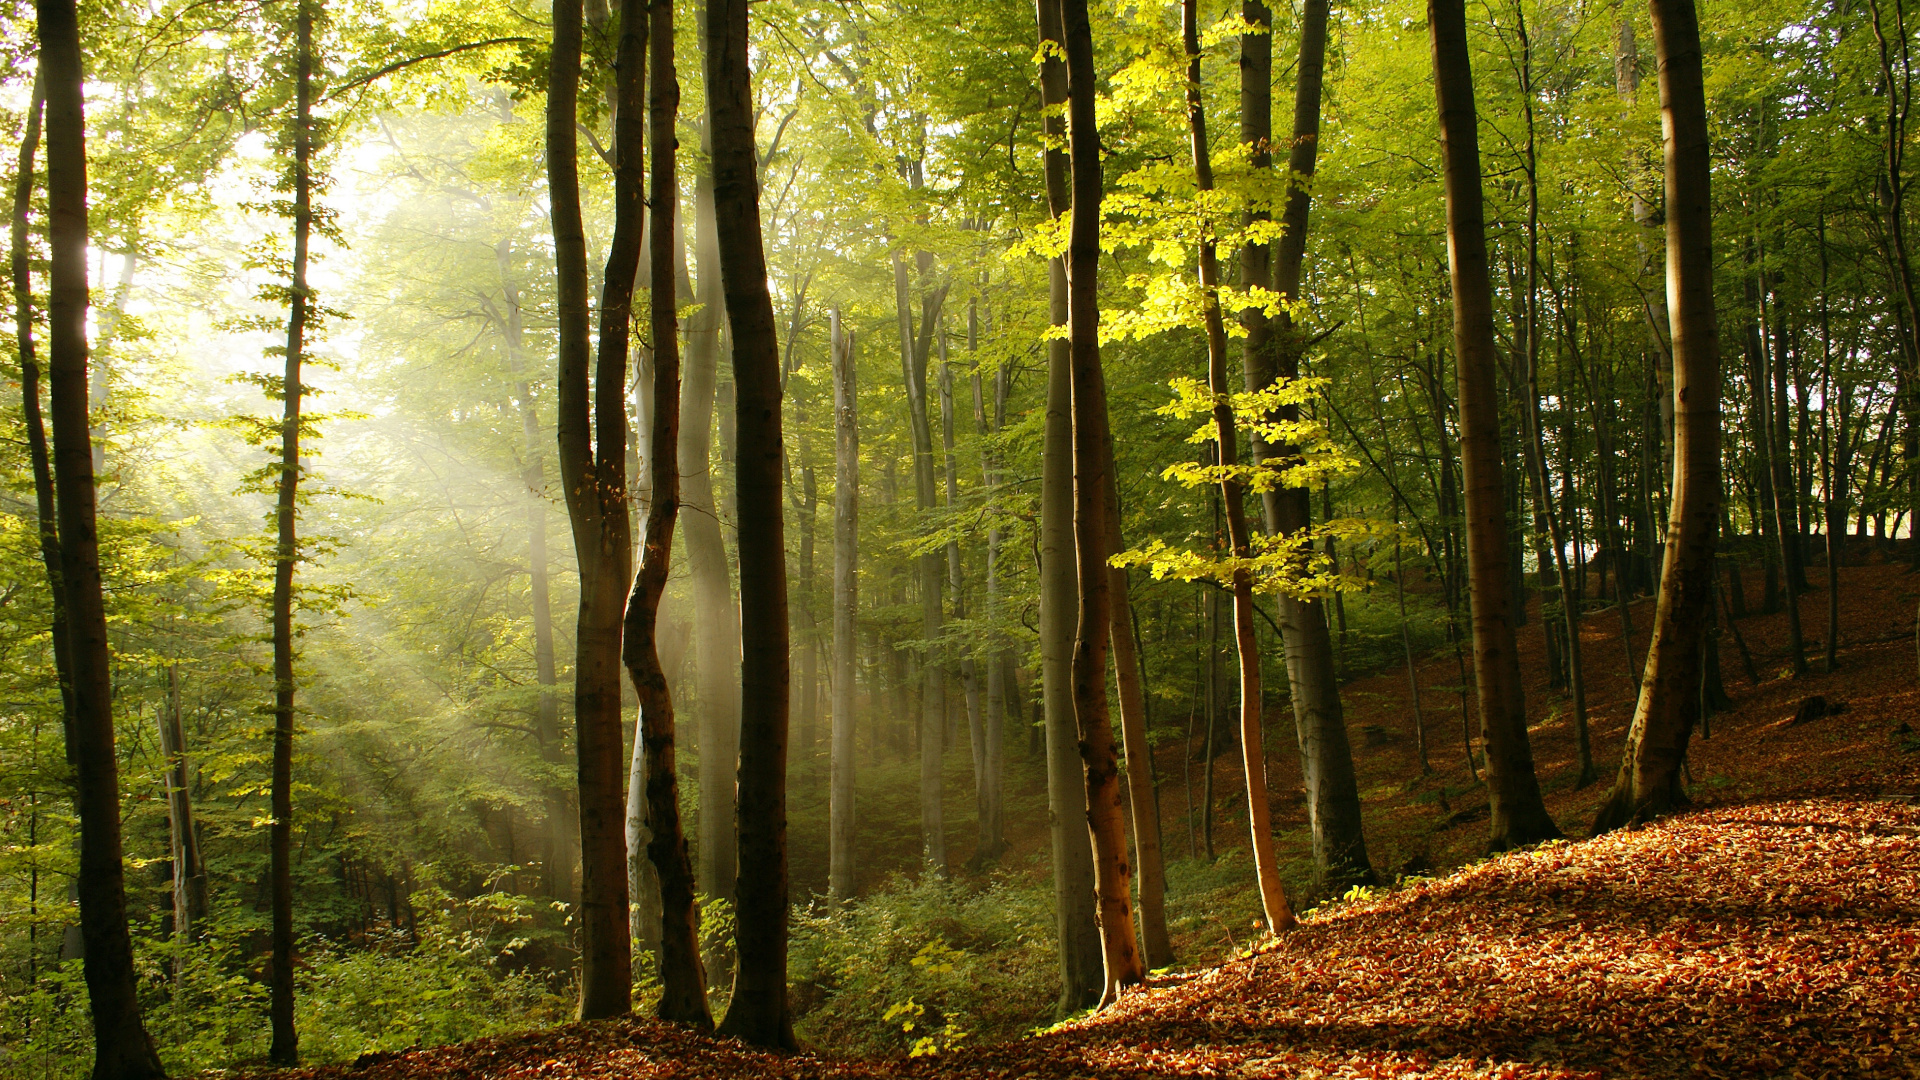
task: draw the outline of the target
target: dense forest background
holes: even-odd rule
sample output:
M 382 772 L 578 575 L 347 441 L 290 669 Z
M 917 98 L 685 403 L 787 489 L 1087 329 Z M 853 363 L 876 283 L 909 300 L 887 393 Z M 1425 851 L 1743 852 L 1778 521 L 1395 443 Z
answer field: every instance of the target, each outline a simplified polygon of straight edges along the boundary
M 289 978 L 302 1058 L 315 1062 L 550 1023 L 574 1011 L 583 949 L 574 702 L 581 584 L 561 457 L 565 307 L 551 184 L 552 13 L 539 5 L 279 1 L 80 5 L 90 203 L 91 411 L 127 902 L 141 1010 L 169 1072 L 264 1059 L 273 981 Z M 1475 718 L 1470 516 L 1429 11 L 1403 0 L 1182 5 L 1153 0 L 1091 9 L 1103 195 L 1099 318 L 1114 484 L 1114 719 L 1120 734 L 1145 967 L 1222 953 L 1318 902 L 1433 867 L 1423 841 L 1363 842 L 1381 799 L 1458 800 L 1513 763 Z M 778 348 L 791 700 L 785 772 L 794 1022 L 803 1043 L 879 1053 L 924 1052 L 1023 1031 L 1093 1004 L 1103 987 L 1071 704 L 1047 685 L 1045 534 L 1050 374 L 1061 377 L 1067 218 L 1047 171 L 1066 148 L 1063 97 L 1044 93 L 1034 9 L 1004 2 L 755 2 L 749 56 L 762 238 Z M 1900 0 L 1809 4 L 1714 0 L 1699 6 L 1710 149 L 1721 491 L 1700 696 L 1709 713 L 1749 649 L 1718 630 L 1752 613 L 1792 610 L 1785 674 L 1833 666 L 1846 609 L 1839 539 L 1905 558 L 1914 515 L 1920 320 L 1906 235 L 1913 34 Z M 1611 779 L 1621 740 L 1587 739 L 1587 686 L 1638 681 L 1678 491 L 1660 105 L 1647 11 L 1602 0 L 1497 0 L 1466 5 L 1489 259 L 1508 591 L 1545 639 L 1521 724 L 1578 727 L 1578 753 L 1536 777 L 1550 793 Z M 662 4 L 681 60 L 676 207 L 649 201 L 647 243 L 669 218 L 681 336 L 680 521 L 654 636 L 677 716 L 678 781 L 715 1017 L 732 986 L 742 633 L 772 616 L 740 601 L 743 479 L 707 85 L 704 8 Z M 0 1077 L 79 1076 L 94 1051 L 82 977 L 76 809 L 27 417 L 15 404 L 0 426 Z M 616 244 L 620 12 L 587 0 L 576 126 L 586 261 L 596 320 Z M 276 503 L 295 472 L 301 538 L 285 636 L 294 653 L 289 819 L 274 812 Z M 632 359 L 617 390 L 638 541 L 649 485 L 654 264 L 640 256 Z M 0 11 L 0 129 L 11 147 L 39 140 L 35 12 Z M 38 326 L 50 252 L 29 149 L 13 301 Z M 661 995 L 658 882 L 635 865 L 633 994 L 642 1010 Z M 296 294 L 311 304 L 298 457 L 282 462 L 286 312 Z M 1337 686 L 1413 675 L 1412 712 L 1347 735 Z M 1281 528 L 1260 481 L 1219 462 L 1224 429 L 1287 449 L 1266 472 L 1306 521 Z M 273 822 L 286 825 L 295 963 L 273 970 Z M 1326 36 L 1316 135 L 1289 118 L 1314 25 Z M 1274 325 L 1298 348 L 1276 392 L 1240 367 Z M 1511 828 L 1492 803 L 1495 846 L 1582 831 L 1587 820 Z M 1280 856 L 1265 822 L 1266 761 L 1285 757 L 1302 787 L 1275 786 Z M 857 575 L 850 638 L 835 638 L 836 555 Z M 1301 245 L 1289 285 L 1247 254 Z M 1307 613 L 1325 626 L 1323 659 L 1285 637 Z M 311 227 L 310 276 L 290 289 L 297 219 Z M 627 776 L 639 701 L 627 684 L 619 775 Z M 1582 657 L 1583 620 L 1627 645 Z M 1815 583 L 1830 606 L 1803 626 L 1795 598 Z M 18 345 L 5 346 L 9 386 L 30 386 Z M 1310 228 L 1285 208 L 1310 192 Z

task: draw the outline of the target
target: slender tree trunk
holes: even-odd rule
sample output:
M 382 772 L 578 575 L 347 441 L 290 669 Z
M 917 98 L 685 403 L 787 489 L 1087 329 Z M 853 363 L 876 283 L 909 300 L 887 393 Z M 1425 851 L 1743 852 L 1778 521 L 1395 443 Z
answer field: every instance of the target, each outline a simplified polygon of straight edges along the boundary
M 302 369 L 310 311 L 307 272 L 312 213 L 313 12 L 303 0 L 296 13 L 296 95 L 293 134 L 292 184 L 294 229 L 284 374 L 281 385 L 284 404 L 276 511 L 277 536 L 272 599 L 272 630 L 275 695 L 271 782 L 270 874 L 272 959 L 270 980 L 271 1062 L 283 1066 L 298 1064 L 298 1041 L 294 1018 L 294 934 L 292 916 L 291 855 L 292 814 L 291 777 L 295 703 L 293 578 L 299 557 L 296 533 L 303 400 Z
M 1335 653 L 1323 601 L 1283 593 L 1278 599 L 1279 619 L 1305 776 L 1318 886 L 1334 893 L 1376 880 L 1366 850 L 1356 781 L 1339 692 Z M 1290 303 L 1301 291 L 1311 199 L 1309 185 L 1316 168 L 1328 16 L 1327 0 L 1308 0 L 1303 11 L 1287 197 L 1273 288 Z M 1244 357 L 1247 390 L 1264 390 L 1280 379 L 1297 378 L 1305 342 L 1287 312 L 1269 321 L 1258 309 L 1249 309 L 1240 320 L 1248 329 Z M 1244 39 L 1242 73 L 1243 118 L 1242 137 L 1258 145 L 1270 123 L 1270 35 L 1248 35 Z M 1264 523 L 1270 536 L 1299 536 L 1310 526 L 1310 492 L 1304 487 L 1270 489 L 1263 494 Z M 1247 285 L 1265 284 L 1266 250 L 1256 244 L 1242 250 L 1242 273 Z M 1252 443 L 1253 464 L 1292 462 L 1300 456 L 1299 447 L 1268 446 L 1256 438 Z M 1277 420 L 1297 420 L 1297 406 L 1280 408 Z M 1256 155 L 1256 168 L 1267 165 Z
M 967 660 L 966 673 L 970 731 L 973 735 L 976 761 L 977 847 L 974 863 L 981 868 L 997 861 L 1006 848 L 1001 811 L 1001 744 L 1004 720 L 1001 714 L 1004 695 L 998 652 L 988 651 L 984 665 L 973 659 Z M 983 491 L 991 498 L 996 484 L 987 443 L 991 433 L 987 426 L 982 380 L 978 371 L 978 299 L 969 300 L 967 341 L 975 430 L 981 445 L 981 475 Z M 992 636 L 998 612 L 997 567 L 1001 530 L 990 526 L 987 539 L 985 586 L 985 625 Z M 952 542 L 948 554 L 957 598 L 960 594 L 958 542 Z M 949 507 L 955 506 L 954 469 L 949 468 Z M 985 702 L 982 708 L 979 669 L 985 666 Z M 951 413 L 951 379 L 947 376 L 943 391 Z M 949 462 L 954 462 L 951 452 L 952 437 L 948 434 Z
M 975 792 L 976 850 L 970 865 L 980 868 L 998 856 L 992 832 L 992 811 L 988 780 L 987 735 L 981 709 L 981 691 L 977 661 L 969 655 L 953 665 L 961 679 Z M 944 327 L 939 331 L 941 424 L 946 508 L 951 517 L 958 504 L 958 459 L 956 453 L 955 402 L 947 336 Z M 967 619 L 964 569 L 958 539 L 950 539 L 945 546 L 948 585 L 952 593 L 952 616 L 957 620 Z
M 167 762 L 164 780 L 168 809 L 169 836 L 173 867 L 173 935 L 176 943 L 183 946 L 198 939 L 200 927 L 207 914 L 207 881 L 194 820 L 182 718 L 178 667 L 171 664 L 167 670 L 167 692 L 164 704 L 158 714 L 160 745 Z M 180 958 L 176 955 L 174 973 L 177 979 L 180 973 Z
M 84 80 L 77 14 L 72 0 L 39 0 L 37 28 L 46 119 L 49 268 L 48 357 L 57 525 L 72 664 L 72 759 L 75 769 L 75 804 L 80 823 L 80 855 L 77 879 L 86 981 L 95 1047 L 94 1080 L 146 1080 L 165 1076 L 141 1017 L 126 912 L 118 782 L 111 697 L 111 662 L 100 571 L 91 439 L 88 424 L 87 267 L 87 184 L 84 115 Z
M 579 909 L 581 941 L 580 1019 L 625 1014 L 631 1002 L 621 681 L 621 625 L 631 582 L 631 530 L 625 478 L 627 435 L 625 399 L 631 305 L 643 233 L 644 193 L 640 167 L 644 143 L 642 39 L 623 34 L 620 50 L 629 58 L 617 76 L 614 146 L 615 219 L 603 281 L 598 354 L 593 356 L 589 334 L 586 244 L 581 220 L 575 128 L 583 29 L 580 0 L 557 0 L 547 119 L 547 153 L 556 263 L 558 454 L 580 577 L 574 692 L 582 872 Z
M 1122 742 L 1138 879 L 1140 925 L 1146 965 L 1150 970 L 1171 965 L 1174 956 L 1165 913 L 1165 879 L 1159 811 L 1152 780 L 1152 749 L 1148 737 L 1145 694 L 1127 571 L 1120 567 L 1109 568 L 1109 587 L 1113 596 L 1111 638 L 1121 718 Z M 1109 470 L 1109 490 L 1107 496 L 1107 524 L 1114 548 L 1123 549 L 1116 471 Z
M 1072 675 L 1073 639 L 1078 601 L 1073 558 L 1072 367 L 1070 344 L 1063 336 L 1049 340 L 1041 506 L 1040 629 L 1043 704 L 1054 881 L 1055 915 L 1062 983 L 1060 1012 L 1067 1016 L 1095 1005 L 1103 995 L 1103 956 L 1097 909 L 1091 835 L 1081 824 L 1087 820 L 1087 798 L 1077 746 Z M 1047 141 L 1043 154 L 1050 213 L 1056 219 L 1070 213 L 1069 158 L 1063 149 L 1068 129 L 1057 108 L 1068 101 L 1067 67 L 1064 60 L 1062 0 L 1036 0 L 1039 37 L 1044 46 L 1040 77 L 1043 103 L 1055 109 L 1042 118 Z M 1069 323 L 1069 289 L 1065 260 L 1056 257 L 1049 262 L 1050 322 L 1057 328 Z
M 1720 504 L 1720 360 L 1713 300 L 1709 144 L 1698 25 L 1692 0 L 1653 0 L 1652 9 L 1665 133 L 1666 215 L 1669 306 L 1675 314 L 1674 359 L 1678 474 L 1652 644 L 1618 779 L 1596 818 L 1595 833 L 1652 818 L 1686 802 L 1681 775 L 1687 744 L 1698 713 L 1702 631 L 1711 605 L 1712 567 Z
M 1485 241 L 1473 83 L 1463 0 L 1429 0 L 1429 21 L 1444 164 L 1463 470 L 1474 647 L 1474 671 L 1486 751 L 1491 846 L 1498 851 L 1560 837 L 1542 802 L 1528 738 L 1524 694 L 1514 636 L 1495 371 L 1498 364 L 1493 332 L 1493 309 Z
M 897 320 L 899 325 L 903 372 L 910 414 L 916 505 L 924 516 L 937 509 L 937 492 L 930 423 L 927 378 L 934 331 L 946 289 L 922 290 L 922 314 L 918 335 L 913 330 L 908 273 L 904 260 L 896 253 L 893 260 Z M 945 836 L 942 769 L 945 735 L 945 672 L 931 644 L 921 656 L 921 711 L 919 731 L 919 782 L 923 868 L 943 878 L 948 870 Z M 941 637 L 944 617 L 941 553 L 929 550 L 916 557 L 923 640 L 931 642 Z M 920 259 L 921 278 L 931 259 Z
M 676 761 L 674 704 L 657 646 L 658 612 L 668 579 L 679 500 L 680 359 L 674 270 L 679 248 L 672 229 L 656 224 L 649 237 L 651 271 L 650 318 L 653 366 L 650 497 L 640 566 L 624 617 L 623 659 L 640 701 L 640 728 L 636 753 L 643 761 L 647 829 L 645 855 L 656 872 L 660 892 L 659 965 L 662 990 L 656 1013 L 660 1018 L 710 1030 L 706 977 L 699 950 L 699 920 L 694 877 L 681 818 Z M 639 0 L 627 0 L 621 23 L 620 53 L 623 64 L 635 63 L 640 40 L 649 43 L 652 63 L 651 200 L 655 207 L 671 208 L 677 200 L 676 121 L 680 92 L 674 55 L 673 0 L 650 0 L 645 24 L 639 18 Z M 622 80 L 621 109 L 638 109 L 638 94 Z
M 1104 970 L 1101 1005 L 1115 1003 L 1124 989 L 1139 984 L 1145 976 L 1134 930 L 1120 785 L 1106 690 L 1106 672 L 1111 620 L 1106 503 L 1111 459 L 1104 381 L 1099 352 L 1097 279 L 1102 178 L 1095 118 L 1096 75 L 1087 0 L 1062 0 L 1062 34 L 1068 78 L 1068 136 L 1073 195 L 1068 250 L 1068 319 L 1072 382 L 1074 526 L 1079 608 L 1072 667 L 1074 708 L 1087 794 L 1087 817 L 1094 853 L 1094 875 Z
M 783 447 L 778 339 L 764 260 L 749 56 L 749 0 L 708 0 L 706 80 L 712 128 L 713 185 L 725 303 L 732 338 L 737 424 L 736 483 L 742 608 L 755 616 L 743 626 L 741 673 L 742 712 L 737 819 L 741 871 L 737 880 L 737 964 L 731 1003 L 721 1031 L 754 1045 L 795 1049 L 787 983 L 788 878 L 786 840 L 786 766 L 789 707 L 789 643 L 781 465 Z
M 849 902 L 857 892 L 855 850 L 856 819 L 855 796 L 856 621 L 858 610 L 859 447 L 856 373 L 853 335 L 843 329 L 839 308 L 833 309 L 830 334 L 834 391 L 836 464 L 834 504 L 832 735 L 830 766 L 830 816 L 829 895 L 836 902 Z
M 1242 566 L 1232 573 L 1230 583 L 1234 600 L 1234 626 L 1240 685 L 1240 733 L 1257 882 L 1269 933 L 1290 929 L 1296 922 L 1279 877 L 1267 790 L 1262 721 L 1263 694 L 1251 572 Z M 1252 557 L 1251 536 L 1244 505 L 1244 487 L 1235 475 L 1238 465 L 1236 427 L 1227 380 L 1227 341 L 1218 298 L 1219 272 L 1213 241 L 1204 238 L 1199 245 L 1199 273 L 1209 360 L 1208 380 L 1213 396 L 1214 440 L 1223 477 L 1220 487 L 1225 510 L 1231 558 L 1245 561 Z M 1197 0 L 1183 0 L 1183 40 L 1188 59 L 1186 94 L 1191 146 L 1197 187 L 1203 193 L 1214 189 L 1202 93 Z
M 688 320 L 679 450 L 682 473 L 682 527 L 696 616 L 695 660 L 698 676 L 698 874 L 700 889 L 710 899 L 732 901 L 737 864 L 734 826 L 741 709 L 738 669 L 740 661 L 740 622 L 713 481 L 712 447 L 721 339 L 725 321 L 711 176 L 702 174 L 695 181 L 695 259 L 698 272 L 695 313 Z M 729 950 L 723 942 L 707 959 L 710 976 L 717 981 L 726 976 Z

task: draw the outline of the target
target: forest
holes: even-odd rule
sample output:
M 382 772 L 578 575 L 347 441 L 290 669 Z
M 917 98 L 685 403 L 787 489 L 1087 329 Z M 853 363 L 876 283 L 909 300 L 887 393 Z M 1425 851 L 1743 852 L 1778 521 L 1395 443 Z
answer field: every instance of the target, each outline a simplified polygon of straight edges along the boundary
M 0 1078 L 435 1077 L 1920 1076 L 1920 578 L 1920 291 L 1907 202 L 1920 31 L 1897 0 L 468 0 L 39 0 L 0 8 L 0 159 L 11 223 L 0 415 Z

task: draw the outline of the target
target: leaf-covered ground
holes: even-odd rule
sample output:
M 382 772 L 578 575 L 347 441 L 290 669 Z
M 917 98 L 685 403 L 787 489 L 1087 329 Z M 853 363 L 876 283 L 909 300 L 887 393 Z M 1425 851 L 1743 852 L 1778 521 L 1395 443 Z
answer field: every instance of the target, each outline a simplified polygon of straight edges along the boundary
M 1798 799 L 1702 811 L 1637 831 L 1508 855 L 1367 900 L 1323 909 L 1273 949 L 1213 969 L 1165 977 L 1106 1013 L 1030 1039 L 909 1062 L 845 1061 L 810 1055 L 776 1058 L 644 1021 L 573 1025 L 536 1035 L 482 1041 L 297 1075 L 382 1080 L 420 1078 L 913 1077 L 1153 1078 L 1182 1076 L 1475 1077 L 1630 1076 L 1920 1077 L 1920 808 L 1905 800 Z
M 1755 616 L 1737 621 L 1762 679 L 1748 681 L 1731 631 L 1720 638 L 1726 685 L 1736 704 L 1690 752 L 1697 810 L 1645 829 L 1472 862 L 1486 841 L 1460 743 L 1456 669 L 1450 653 L 1419 665 L 1435 775 L 1418 776 L 1404 669 L 1348 684 L 1349 727 L 1399 736 L 1355 744 L 1375 865 L 1392 870 L 1411 860 L 1460 869 L 1434 880 L 1413 879 L 1369 899 L 1323 907 L 1269 951 L 1162 976 L 1114 1009 L 1031 1038 L 904 1061 L 848 1060 L 815 1053 L 779 1058 L 642 1020 L 583 1024 L 275 1076 L 277 1080 L 470 1080 L 755 1077 L 949 1078 L 1374 1077 L 1920 1077 L 1920 690 L 1911 628 L 1920 579 L 1891 564 L 1846 567 L 1839 670 L 1820 673 L 1825 589 L 1800 598 L 1814 674 L 1788 681 L 1783 616 Z M 1569 835 L 1582 835 L 1610 777 L 1633 701 L 1616 611 L 1589 614 L 1584 629 L 1599 785 L 1572 785 L 1572 728 L 1563 696 L 1547 687 L 1538 618 L 1521 635 L 1535 751 L 1551 811 Z M 1816 693 L 1846 708 L 1808 723 L 1792 723 L 1798 703 Z M 1296 757 L 1270 746 L 1275 791 L 1298 785 Z M 1227 944 L 1220 931 L 1184 934 L 1182 956 L 1197 959 Z M 1179 845 L 1181 786 L 1163 787 L 1169 845 Z M 1652 603 L 1634 605 L 1634 659 L 1643 658 Z M 1305 813 L 1283 804 L 1276 825 L 1299 843 Z M 1236 760 L 1216 763 L 1228 803 Z M 1226 846 L 1239 841 L 1229 821 L 1218 835 Z

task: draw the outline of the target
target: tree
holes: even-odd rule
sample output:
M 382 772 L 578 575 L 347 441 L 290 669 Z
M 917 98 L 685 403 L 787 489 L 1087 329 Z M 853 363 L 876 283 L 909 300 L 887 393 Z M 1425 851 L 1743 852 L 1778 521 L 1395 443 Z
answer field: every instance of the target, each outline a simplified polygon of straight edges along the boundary
M 781 392 L 777 331 L 767 282 L 759 202 L 758 158 L 749 63 L 748 0 L 708 0 L 706 82 L 711 122 L 713 185 L 722 280 L 733 341 L 738 450 L 736 454 L 741 605 L 756 616 L 742 626 L 742 723 L 737 814 L 741 871 L 737 881 L 737 965 L 731 1003 L 720 1031 L 759 1046 L 796 1048 L 787 993 L 788 886 L 785 796 L 790 664 L 783 518 Z
M 1270 934 L 1291 928 L 1296 922 L 1279 877 L 1267 790 L 1263 730 L 1263 694 L 1251 571 L 1243 562 L 1252 558 L 1252 544 L 1244 503 L 1244 483 L 1237 473 L 1236 427 L 1231 396 L 1227 386 L 1227 341 L 1219 300 L 1219 270 L 1214 241 L 1204 232 L 1197 252 L 1208 360 L 1208 386 L 1213 396 L 1214 436 L 1231 558 L 1243 561 L 1230 574 L 1240 686 L 1240 731 L 1256 877 Z M 1181 37 L 1188 60 L 1186 98 L 1196 186 L 1202 194 L 1214 188 L 1203 95 L 1197 0 L 1183 0 Z
M 581 0 L 556 0 L 546 128 L 547 160 L 556 267 L 556 313 L 558 324 L 558 456 L 581 581 L 575 657 L 575 713 L 582 874 L 580 896 L 581 960 L 579 1015 L 583 1020 L 622 1014 L 630 1008 L 631 983 L 627 907 L 623 732 L 620 685 L 622 620 L 631 580 L 631 545 L 625 474 L 627 431 L 624 394 L 631 306 L 641 244 L 644 207 L 640 169 L 644 138 L 642 35 L 623 31 L 619 48 L 627 60 L 616 75 L 615 223 L 604 277 L 598 355 L 592 356 L 588 332 L 586 243 L 580 208 L 576 125 L 583 23 Z
M 1055 255 L 1048 263 L 1049 319 L 1057 333 L 1048 342 L 1040 537 L 1040 643 L 1056 932 L 1061 973 L 1061 1012 L 1069 1014 L 1094 1006 L 1103 996 L 1102 945 L 1096 910 L 1091 836 L 1079 823 L 1086 819 L 1087 801 L 1077 747 L 1072 672 L 1075 614 L 1078 602 L 1073 558 L 1072 361 L 1067 337 L 1069 288 L 1065 260 Z M 1037 0 L 1041 96 L 1051 111 L 1043 117 L 1045 181 L 1051 217 L 1058 219 L 1070 214 L 1069 161 L 1064 146 L 1068 129 L 1060 113 L 1068 100 L 1068 82 L 1063 43 L 1063 0 Z
M 1545 808 L 1533 768 L 1514 630 L 1495 374 L 1498 361 L 1493 331 L 1493 307 L 1485 237 L 1472 68 L 1467 46 L 1463 0 L 1429 0 L 1428 12 L 1446 191 L 1449 264 L 1453 294 L 1454 330 L 1473 633 L 1474 672 L 1482 729 L 1486 737 L 1491 844 L 1498 851 L 1560 836 Z
M 1099 347 L 1098 277 L 1100 213 L 1103 186 L 1095 114 L 1096 77 L 1087 0 L 1063 0 L 1061 30 L 1068 80 L 1068 124 L 1072 203 L 1067 265 L 1069 349 L 1072 387 L 1074 532 L 1079 614 L 1072 660 L 1073 704 L 1086 785 L 1087 817 L 1094 854 L 1094 879 L 1104 972 L 1101 1007 L 1117 1001 L 1122 991 L 1143 981 L 1145 973 L 1135 936 L 1121 794 L 1106 688 L 1111 619 L 1108 570 L 1107 501 L 1112 458 Z
M 1652 9 L 1664 134 L 1668 307 L 1672 314 L 1676 482 L 1651 647 L 1619 775 L 1593 826 L 1595 833 L 1655 818 L 1687 802 L 1681 780 L 1687 744 L 1698 715 L 1703 630 L 1713 607 L 1713 562 L 1720 517 L 1720 355 L 1713 293 L 1711 167 L 1699 27 L 1693 0 L 1653 0 Z
M 830 346 L 834 394 L 835 442 L 832 712 L 830 763 L 830 849 L 829 894 L 834 901 L 847 902 L 855 896 L 855 717 L 856 621 L 858 607 L 859 442 L 856 375 L 853 336 L 844 330 L 837 307 L 831 315 Z
M 672 229 L 657 226 L 648 237 L 651 261 L 650 322 L 653 372 L 650 497 L 641 562 L 624 618 L 623 657 L 640 702 L 640 733 L 650 834 L 646 852 L 658 875 L 661 893 L 660 971 L 662 994 L 656 1011 L 661 1018 L 711 1029 L 706 980 L 699 949 L 699 922 L 694 875 L 681 822 L 675 754 L 675 720 L 673 699 L 660 658 L 657 636 L 659 606 L 666 587 L 679 502 L 680 363 L 674 273 L 680 246 Z M 677 198 L 676 129 L 679 89 L 674 53 L 672 0 L 652 0 L 647 9 L 652 68 L 651 195 L 654 206 L 671 206 Z M 633 40 L 642 37 L 638 0 L 629 0 L 621 20 L 622 64 L 637 60 Z
M 147 1080 L 165 1075 L 141 1017 L 127 917 L 112 701 L 112 669 L 100 569 L 92 447 L 89 423 L 87 312 L 88 188 L 84 109 L 84 80 L 77 11 L 73 0 L 39 0 L 37 30 L 45 106 L 49 249 L 48 367 L 61 572 L 72 658 L 72 745 L 80 835 L 78 888 L 85 953 L 84 969 L 95 1044 L 93 1075 L 98 1080 Z

